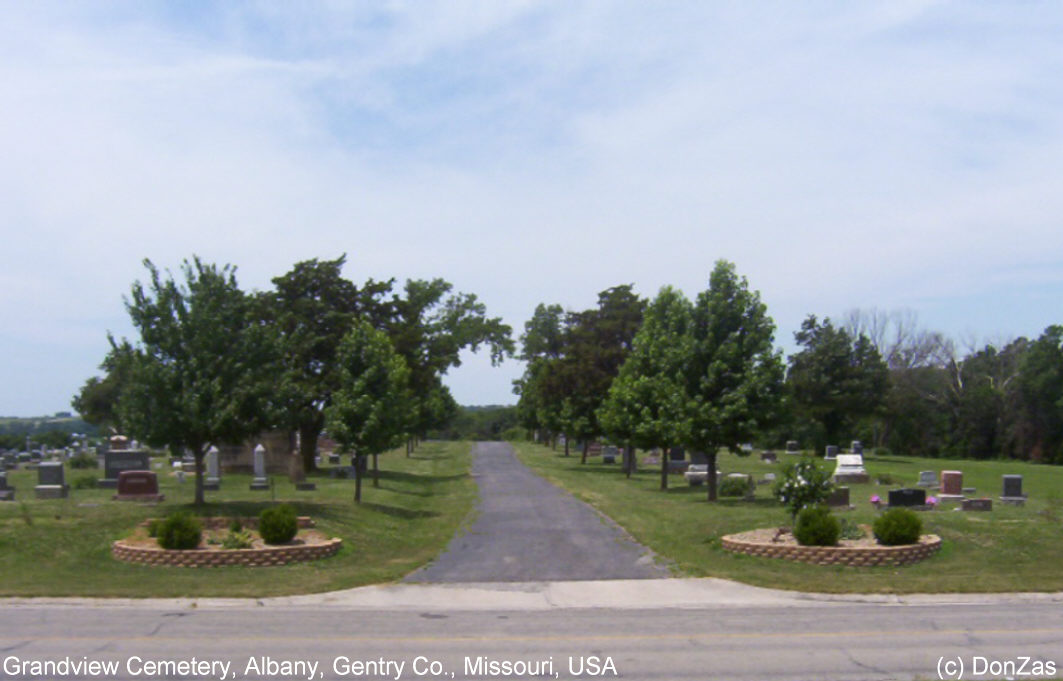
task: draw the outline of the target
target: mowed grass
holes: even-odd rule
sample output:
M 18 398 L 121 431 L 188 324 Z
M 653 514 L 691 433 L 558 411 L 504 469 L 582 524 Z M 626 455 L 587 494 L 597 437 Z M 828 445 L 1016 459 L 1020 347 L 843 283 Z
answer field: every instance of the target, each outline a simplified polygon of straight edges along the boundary
M 596 458 L 581 466 L 578 456 L 564 457 L 562 452 L 529 443 L 517 443 L 518 456 L 533 469 L 616 520 L 639 541 L 673 563 L 677 575 L 734 579 L 754 585 L 804 591 L 840 593 L 902 593 L 1063 591 L 1063 468 L 1025 463 L 940 460 L 898 456 L 881 457 L 865 456 L 865 467 L 873 479 L 871 484 L 850 485 L 850 499 L 856 510 L 836 512 L 838 516 L 863 524 L 871 524 L 878 515 L 868 500 L 876 493 L 885 503 L 889 489 L 914 486 L 922 470 L 961 470 L 965 487 L 977 487 L 976 496 L 993 498 L 993 511 L 983 513 L 954 511 L 954 504 L 921 514 L 925 532 L 942 536 L 944 546 L 934 557 L 915 565 L 892 568 L 823 567 L 775 559 L 749 557 L 722 550 L 721 536 L 757 528 L 789 526 L 791 517 L 772 495 L 771 485 L 758 485 L 754 502 L 727 498 L 708 504 L 705 487 L 690 487 L 681 476 L 670 475 L 669 490 L 661 492 L 659 466 L 641 468 L 629 481 L 617 465 L 606 465 Z M 718 463 L 722 473 L 752 473 L 758 480 L 771 471 L 780 476 L 785 463 L 798 457 L 779 453 L 779 464 L 760 462 L 759 456 L 741 457 L 721 452 Z M 1003 474 L 1023 474 L 1024 492 L 1030 497 L 1023 507 L 1004 506 L 1000 501 Z M 896 484 L 875 484 L 876 477 L 891 476 Z M 820 462 L 832 471 L 834 462 Z
M 259 597 L 327 591 L 396 580 L 432 560 L 446 545 L 473 506 L 477 492 L 469 472 L 471 459 L 469 442 L 425 442 L 408 458 L 399 449 L 380 457 L 380 488 L 374 488 L 369 478 L 363 482 L 363 501 L 359 506 L 353 502 L 354 480 L 332 479 L 325 473 L 311 475 L 317 491 L 297 491 L 286 476 L 272 476 L 273 490 L 261 492 L 250 491 L 250 475 L 223 475 L 221 491 L 207 493 L 208 504 L 201 508 L 193 506 L 194 483 L 191 476 L 182 484 L 165 468 L 157 471 L 166 501 L 158 505 L 112 501 L 113 489 L 72 489 L 67 500 L 35 500 L 36 471 L 9 471 L 8 482 L 17 488 L 16 501 L 0 503 L 0 596 Z M 190 568 L 138 566 L 117 561 L 111 557 L 111 542 L 128 535 L 142 520 L 187 508 L 198 515 L 255 516 L 271 503 L 293 503 L 299 514 L 311 516 L 323 533 L 344 539 L 340 553 L 331 558 L 294 565 L 263 568 Z M 67 482 L 73 486 L 79 478 L 99 479 L 102 470 L 67 470 Z

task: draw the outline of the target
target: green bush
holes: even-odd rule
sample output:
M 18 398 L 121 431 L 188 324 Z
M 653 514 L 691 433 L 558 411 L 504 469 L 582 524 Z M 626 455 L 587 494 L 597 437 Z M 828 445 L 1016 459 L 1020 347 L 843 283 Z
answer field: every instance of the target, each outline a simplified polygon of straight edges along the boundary
M 803 457 L 797 462 L 786 467 L 782 477 L 775 485 L 774 494 L 787 509 L 795 521 L 798 513 L 804 508 L 813 507 L 826 501 L 832 490 L 831 473 L 820 468 L 812 458 Z
M 161 519 L 156 518 L 150 520 L 147 527 L 147 531 L 150 538 L 157 538 L 159 530 L 162 523 Z
M 887 511 L 876 520 L 873 526 L 874 535 L 880 544 L 890 546 L 913 544 L 918 542 L 922 532 L 922 521 L 916 513 L 910 510 L 902 508 L 895 508 Z
M 753 493 L 755 485 L 752 479 L 748 477 L 742 478 L 736 478 L 726 477 L 721 480 L 718 487 L 718 495 L 721 497 L 744 497 Z
M 238 518 L 233 518 L 230 523 L 229 528 L 230 533 L 235 533 L 239 532 L 243 530 L 243 526 L 241 520 Z
M 270 544 L 283 544 L 294 538 L 297 532 L 297 517 L 294 508 L 286 503 L 281 505 L 264 509 L 259 516 L 259 533 L 265 543 Z
M 97 487 L 97 481 L 95 476 L 81 476 L 73 480 L 72 488 L 77 490 L 94 489 Z
M 166 518 L 158 527 L 157 539 L 160 546 L 165 549 L 178 550 L 196 549 L 200 544 L 202 533 L 202 527 L 197 518 L 186 512 L 178 512 Z
M 221 543 L 222 547 L 229 550 L 238 549 L 243 549 L 252 548 L 253 544 L 253 538 L 250 532 L 246 530 L 237 530 L 235 531 L 230 531 L 223 539 Z
M 840 538 L 844 539 L 853 540 L 863 539 L 866 535 L 865 530 L 856 523 L 844 517 L 841 521 L 841 525 Z
M 98 467 L 98 462 L 96 457 L 85 453 L 79 454 L 69 459 L 68 463 L 71 469 L 94 469 Z
M 836 546 L 841 530 L 841 524 L 830 512 L 826 507 L 817 506 L 803 509 L 798 514 L 794 528 L 793 533 L 799 544 L 806 546 Z

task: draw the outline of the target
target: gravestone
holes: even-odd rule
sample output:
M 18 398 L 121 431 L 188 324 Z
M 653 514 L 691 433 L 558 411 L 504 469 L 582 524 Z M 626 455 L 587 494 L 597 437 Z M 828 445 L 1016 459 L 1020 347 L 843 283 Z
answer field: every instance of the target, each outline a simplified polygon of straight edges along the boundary
M 963 498 L 963 475 L 961 471 L 941 471 L 941 492 L 939 496 L 942 500 L 958 500 Z
M 204 481 L 204 490 L 217 491 L 220 489 L 220 477 L 221 473 L 220 464 L 220 454 L 217 446 L 211 446 L 208 450 L 205 456 L 206 477 Z
M 312 491 L 316 490 L 316 484 L 312 482 L 307 482 L 302 459 L 299 453 L 295 450 L 289 458 L 289 476 L 297 491 Z
M 66 498 L 70 489 L 65 482 L 65 472 L 62 464 L 58 462 L 42 462 L 38 467 L 38 484 L 35 488 L 35 496 L 39 499 Z
M 159 493 L 157 474 L 152 471 L 122 471 L 119 475 L 117 486 L 117 492 L 112 499 L 116 501 L 149 501 L 154 502 L 163 501 L 165 497 Z
M 992 511 L 992 500 L 988 498 L 978 498 L 974 499 L 964 499 L 961 507 L 963 511 L 979 511 L 981 512 Z
M 890 490 L 888 494 L 888 503 L 889 507 L 922 507 L 926 505 L 926 493 L 925 489 L 919 488 L 905 488 L 896 490 Z
M 703 465 L 708 465 L 708 459 L 707 455 L 703 452 L 697 451 L 690 451 L 690 462 L 693 466 L 694 464 Z
M 777 458 L 776 454 L 772 451 L 765 451 L 761 453 L 760 458 L 762 462 L 777 463 Z
M 117 488 L 118 477 L 122 471 L 131 470 L 141 471 L 150 469 L 150 455 L 146 450 L 110 450 L 104 453 L 104 477 L 96 482 L 99 488 Z
M 917 486 L 922 487 L 929 487 L 927 488 L 937 487 L 938 484 L 937 479 L 937 474 L 933 471 L 921 471 L 919 475 L 919 481 L 917 482 Z
M 835 445 L 827 445 L 825 451 L 825 459 L 829 460 L 833 460 L 837 457 L 839 448 Z
M 592 441 L 588 446 L 587 451 L 587 456 L 597 456 L 601 455 L 602 451 L 602 444 L 596 441 Z
M 836 508 L 850 508 L 850 487 L 842 486 L 832 488 L 831 493 L 826 502 L 829 507 Z
M 777 477 L 775 473 L 766 473 L 763 478 L 762 482 L 765 484 L 769 484 L 775 482 Z
M 834 483 L 851 483 L 860 484 L 869 482 L 870 478 L 863 465 L 862 455 L 858 454 L 839 454 L 836 458 L 836 468 L 832 477 Z
M 329 464 L 334 465 L 341 465 L 341 458 L 340 454 L 336 453 L 330 453 L 328 456 Z
M 852 440 L 850 448 L 850 453 L 863 455 L 863 446 L 861 441 L 857 440 Z
M 3 458 L 3 468 L 6 470 L 15 470 L 18 466 L 18 462 L 17 455 L 13 453 L 6 453 Z
M 690 463 L 686 459 L 684 447 L 672 447 L 669 451 L 668 455 L 667 466 L 669 473 L 682 473 L 688 470 Z
M 603 463 L 610 464 L 615 463 L 618 452 L 617 447 L 612 445 L 608 445 L 604 450 L 602 455 L 603 459 Z
M 785 450 L 787 454 L 795 454 L 799 452 L 799 442 L 792 440 L 786 442 Z
M 1026 499 L 1026 495 L 1022 491 L 1023 475 L 1004 475 L 1002 478 L 1003 487 L 1000 499 L 1003 503 L 1011 505 L 1023 505 Z
M 6 474 L 6 471 L 0 471 L 0 501 L 14 501 L 15 493 L 15 488 L 8 486 Z
M 676 446 L 671 448 L 669 452 L 669 460 L 674 461 L 685 461 L 685 451 L 683 447 Z
M 262 444 L 258 444 L 253 451 L 253 473 L 254 477 L 250 486 L 250 490 L 269 490 L 269 482 L 266 476 L 265 457 L 265 448 Z

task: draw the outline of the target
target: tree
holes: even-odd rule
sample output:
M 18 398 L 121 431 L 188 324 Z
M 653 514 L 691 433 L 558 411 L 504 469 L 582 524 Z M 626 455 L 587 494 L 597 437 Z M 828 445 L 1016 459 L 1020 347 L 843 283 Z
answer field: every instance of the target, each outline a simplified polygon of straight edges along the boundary
M 136 345 L 129 345 L 128 370 L 118 401 L 118 414 L 132 435 L 152 445 L 190 449 L 196 461 L 195 504 L 203 504 L 203 458 L 212 443 L 238 443 L 271 425 L 268 404 L 276 362 L 276 343 L 270 327 L 260 323 L 252 313 L 250 300 L 238 287 L 233 266 L 219 268 L 196 259 L 182 263 L 183 284 L 176 283 L 171 276 L 164 279 L 150 261 L 143 262 L 151 275 L 147 288 L 137 281 L 125 305 L 141 338 Z
M 334 392 L 332 402 L 326 410 L 326 421 L 330 433 L 343 448 L 354 453 L 356 477 L 355 501 L 360 502 L 362 480 L 366 469 L 365 456 L 382 453 L 400 444 L 409 424 L 408 370 L 402 357 L 396 353 L 386 334 L 375 329 L 366 320 L 358 320 L 343 338 L 337 352 L 340 388 Z
M 818 424 L 820 428 L 817 449 L 824 444 L 838 442 L 847 430 L 851 432 L 860 418 L 874 415 L 884 402 L 889 382 L 888 368 L 871 341 L 865 336 L 852 337 L 845 329 L 835 328 L 827 318 L 821 324 L 810 314 L 794 337 L 802 350 L 791 357 L 787 380 L 790 396 L 797 416 Z
M 72 401 L 72 405 L 86 422 L 103 427 L 110 427 L 116 430 L 122 429 L 117 407 L 119 398 L 127 379 L 129 366 L 132 355 L 132 349 L 128 342 L 116 343 L 114 339 L 109 337 L 111 349 L 99 367 L 107 373 L 103 378 L 95 377 L 89 378 Z
M 274 396 L 278 406 L 279 424 L 298 432 L 304 471 L 309 472 L 314 468 L 317 442 L 325 421 L 325 411 L 340 384 L 337 352 L 341 341 L 359 318 L 367 320 L 376 328 L 384 328 L 394 314 L 391 304 L 381 298 L 391 290 L 392 282 L 376 282 L 370 279 L 360 289 L 341 275 L 346 255 L 333 260 L 310 260 L 296 263 L 289 272 L 273 279 L 274 290 L 259 297 L 259 314 L 277 331 L 282 349 L 282 362 Z
M 783 372 L 781 357 L 773 348 L 774 325 L 758 293 L 749 291 L 747 279 L 738 277 L 733 264 L 720 260 L 710 275 L 709 287 L 698 296 L 693 312 L 692 343 L 691 355 L 685 367 L 685 389 L 688 401 L 686 444 L 692 449 L 705 452 L 708 465 L 708 500 L 716 501 L 716 465 L 718 448 L 725 447 L 740 453 L 740 444 L 751 439 L 775 419 L 781 400 Z
M 1023 412 L 1028 423 L 1030 452 L 1030 459 L 1054 463 L 1063 462 L 1063 326 L 1053 325 L 1047 328 L 1039 338 L 1031 343 L 1022 361 L 1020 388 Z
M 683 367 L 692 353 L 692 327 L 693 310 L 690 302 L 679 290 L 665 286 L 646 309 L 641 326 L 634 337 L 632 350 L 610 386 L 605 400 L 600 409 L 599 419 L 606 434 L 620 442 L 646 449 L 658 447 L 664 452 L 668 447 L 686 440 L 686 398 L 683 381 Z M 668 457 L 661 456 L 661 488 L 667 489 Z M 629 464 L 633 458 L 629 452 Z

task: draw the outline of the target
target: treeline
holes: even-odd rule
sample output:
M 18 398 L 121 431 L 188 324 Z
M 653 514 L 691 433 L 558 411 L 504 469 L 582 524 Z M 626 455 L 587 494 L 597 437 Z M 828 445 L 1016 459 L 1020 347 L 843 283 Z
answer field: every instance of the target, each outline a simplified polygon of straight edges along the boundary
M 904 454 L 937 457 L 1010 458 L 1063 464 L 1063 326 L 1051 326 L 1039 337 L 958 350 L 956 343 L 940 334 L 918 328 L 913 314 L 854 310 L 839 324 L 810 315 L 795 334 L 798 350 L 786 360 L 774 346 L 774 324 L 759 296 L 728 262 L 720 261 L 711 274 L 708 288 L 691 301 L 672 287 L 664 287 L 653 300 L 642 299 L 627 285 L 602 291 L 595 309 L 567 312 L 558 305 L 540 304 L 523 328 L 520 356 L 528 365 L 515 386 L 520 424 L 552 439 L 564 434 L 566 443 L 601 438 L 640 448 L 683 446 L 713 457 L 720 446 L 737 452 L 745 442 L 780 448 L 789 439 L 821 452 L 826 444 L 847 445 L 851 439 Z
M 196 461 L 196 502 L 202 504 L 202 459 L 211 444 L 238 443 L 262 431 L 280 429 L 298 434 L 304 470 L 312 470 L 317 440 L 324 429 L 347 451 L 353 452 L 360 474 L 368 458 L 406 442 L 409 449 L 431 429 L 447 424 L 458 409 L 441 376 L 460 363 L 461 350 L 489 347 L 493 363 L 514 352 L 510 327 L 489 316 L 474 294 L 455 293 L 445 280 L 407 280 L 400 291 L 393 281 L 367 280 L 361 287 L 341 276 L 345 258 L 299 262 L 288 272 L 273 279 L 271 291 L 244 292 L 238 285 L 232 265 L 220 267 L 194 259 L 184 263 L 179 280 L 145 260 L 149 281 L 133 283 L 126 306 L 139 338 L 111 340 L 111 349 L 101 366 L 106 375 L 88 379 L 72 404 L 90 422 L 110 425 L 148 444 L 192 451 Z M 362 475 L 357 475 L 356 498 L 360 498 Z
M 522 439 L 526 431 L 520 425 L 516 406 L 489 405 L 487 406 L 461 406 L 447 425 L 429 431 L 427 437 L 435 439 L 457 440 L 492 441 Z

